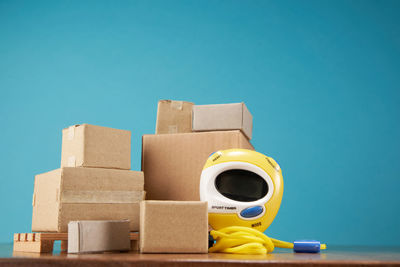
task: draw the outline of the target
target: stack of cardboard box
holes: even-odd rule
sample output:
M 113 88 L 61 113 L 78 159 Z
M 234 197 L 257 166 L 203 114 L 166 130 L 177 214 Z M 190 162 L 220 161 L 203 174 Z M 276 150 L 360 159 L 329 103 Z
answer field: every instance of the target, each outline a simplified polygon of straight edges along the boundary
M 144 135 L 142 139 L 142 170 L 145 176 L 145 189 L 147 193 L 147 199 L 156 200 L 183 200 L 200 201 L 199 185 L 202 169 L 209 155 L 216 151 L 226 149 L 237 148 L 254 149 L 250 142 L 252 131 L 252 116 L 243 103 L 212 105 L 194 105 L 193 103 L 181 101 L 161 100 L 158 104 L 156 135 Z
M 147 253 L 206 253 L 208 249 L 208 234 L 207 203 L 200 201 L 199 190 L 200 178 L 203 167 L 209 155 L 218 150 L 237 148 L 254 149 L 249 140 L 252 133 L 252 116 L 243 103 L 197 106 L 190 102 L 163 100 L 158 103 L 156 130 L 156 135 L 144 135 L 142 142 L 142 167 L 145 177 L 145 189 L 147 193 L 147 199 L 153 200 L 141 202 L 140 243 L 140 251 Z
M 252 131 L 252 116 L 243 103 L 197 106 L 190 102 L 163 100 L 158 103 L 156 134 L 143 136 L 142 149 L 142 172 L 130 170 L 131 156 L 131 132 L 86 124 L 72 126 L 63 130 L 61 168 L 35 176 L 33 202 L 32 231 L 66 233 L 70 222 L 69 237 L 73 242 L 68 249 L 72 252 L 109 250 L 114 247 L 110 245 L 119 243 L 117 247 L 126 249 L 126 231 L 140 231 L 140 251 L 146 253 L 206 253 L 208 249 L 208 234 L 207 203 L 199 201 L 199 185 L 202 169 L 209 155 L 218 150 L 237 148 L 254 149 L 250 142 Z M 14 238 L 14 250 L 20 241 L 26 242 L 23 249 L 27 249 L 27 242 L 44 239 L 37 251 L 44 251 L 46 235 L 16 234 Z M 124 241 L 97 245 L 117 233 L 124 237 Z M 93 229 L 109 229 L 108 233 L 93 238 Z M 57 240 L 67 240 L 64 235 L 59 235 Z M 81 249 L 83 243 L 91 245 Z M 74 229 L 79 234 L 71 235 Z M 148 201 L 144 201 L 145 191 Z M 92 222 L 72 222 L 89 220 Z M 105 220 L 114 220 L 114 222 L 105 222 Z
M 84 124 L 82 125 L 75 125 L 63 130 L 61 168 L 35 176 L 33 203 L 32 232 L 67 232 L 69 221 L 86 220 L 129 220 L 129 231 L 139 231 L 139 202 L 144 199 L 144 179 L 143 172 L 130 170 L 131 154 L 131 131 L 120 130 Z

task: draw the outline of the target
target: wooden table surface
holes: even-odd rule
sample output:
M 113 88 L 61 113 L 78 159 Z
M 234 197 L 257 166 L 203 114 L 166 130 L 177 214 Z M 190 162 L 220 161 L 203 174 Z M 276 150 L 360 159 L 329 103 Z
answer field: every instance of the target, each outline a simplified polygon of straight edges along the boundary
M 400 247 L 350 247 L 330 246 L 325 252 L 318 254 L 308 254 L 294 253 L 290 250 L 282 249 L 276 249 L 273 253 L 266 255 L 238 255 L 210 253 L 211 254 L 149 254 L 127 253 L 115 253 L 93 254 L 75 255 L 57 251 L 52 254 L 20 253 L 12 253 L 12 244 L 4 244 L 0 246 L 0 266 L 94 266 L 191 266 L 258 266 L 267 264 L 277 266 L 300 266 L 304 265 L 323 266 L 336 266 L 340 265 L 363 266 L 369 265 L 400 266 Z

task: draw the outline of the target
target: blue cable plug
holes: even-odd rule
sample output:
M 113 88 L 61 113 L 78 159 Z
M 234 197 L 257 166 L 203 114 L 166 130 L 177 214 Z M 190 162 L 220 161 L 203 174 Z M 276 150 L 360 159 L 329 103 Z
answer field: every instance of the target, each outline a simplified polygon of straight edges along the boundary
M 295 253 L 319 253 L 321 248 L 321 244 L 320 241 L 312 240 L 298 240 L 293 242 L 294 246 L 293 248 Z

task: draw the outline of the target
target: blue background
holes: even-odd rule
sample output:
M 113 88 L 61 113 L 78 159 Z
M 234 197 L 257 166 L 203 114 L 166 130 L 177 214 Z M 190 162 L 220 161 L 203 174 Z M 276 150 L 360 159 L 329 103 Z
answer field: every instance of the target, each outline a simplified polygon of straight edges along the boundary
M 188 100 L 200 104 L 228 103 L 244 101 L 254 116 L 253 144 L 257 150 L 277 159 L 283 170 L 285 185 L 284 199 L 278 216 L 267 232 L 271 236 L 286 240 L 314 238 L 336 245 L 400 245 L 400 162 L 399 122 L 400 108 L 400 1 L 213 1 L 77 1 L 0 1 L 0 142 L 1 192 L 0 242 L 12 242 L 12 232 L 30 232 L 34 175 L 60 167 L 61 129 L 76 123 L 87 123 L 131 130 L 133 134 L 132 155 L 132 169 L 140 169 L 141 135 L 154 133 L 158 99 Z

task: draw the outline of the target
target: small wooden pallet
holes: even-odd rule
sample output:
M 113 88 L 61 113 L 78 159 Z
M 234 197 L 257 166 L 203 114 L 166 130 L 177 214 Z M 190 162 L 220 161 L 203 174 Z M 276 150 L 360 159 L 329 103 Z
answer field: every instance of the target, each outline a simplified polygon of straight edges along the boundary
M 68 233 L 14 233 L 14 239 L 13 252 L 25 252 L 48 253 L 52 253 L 53 251 L 54 241 L 61 241 L 61 250 L 66 252 L 68 245 Z M 131 250 L 138 250 L 138 246 L 139 234 L 135 232 L 130 233 L 131 246 Z

